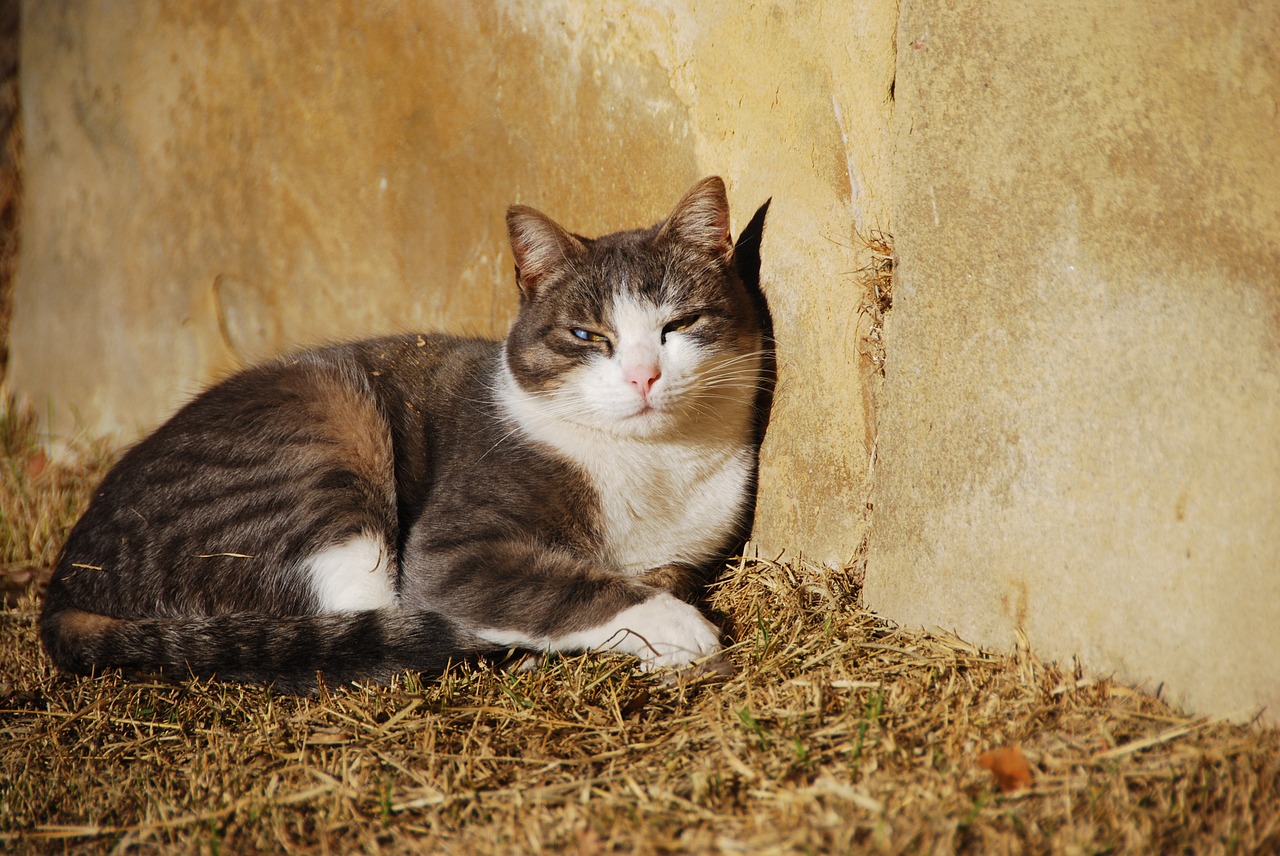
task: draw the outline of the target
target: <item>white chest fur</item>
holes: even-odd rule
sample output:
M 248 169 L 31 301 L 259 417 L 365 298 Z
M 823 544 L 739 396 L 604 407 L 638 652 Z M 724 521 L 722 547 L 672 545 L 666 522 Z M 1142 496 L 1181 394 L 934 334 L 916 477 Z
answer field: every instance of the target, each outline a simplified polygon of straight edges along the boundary
M 750 450 L 739 447 L 664 444 L 638 441 L 616 442 L 615 454 L 582 460 L 600 499 L 606 558 L 615 567 L 631 575 L 671 563 L 699 565 L 715 557 L 738 518 L 751 469 Z

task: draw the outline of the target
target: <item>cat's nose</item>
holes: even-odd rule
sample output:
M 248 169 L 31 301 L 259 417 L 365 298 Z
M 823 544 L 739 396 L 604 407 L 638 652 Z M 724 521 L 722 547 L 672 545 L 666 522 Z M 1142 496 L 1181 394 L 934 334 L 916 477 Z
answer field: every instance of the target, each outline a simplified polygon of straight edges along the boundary
M 648 364 L 629 368 L 625 374 L 626 380 L 637 388 L 643 398 L 647 398 L 654 385 L 661 375 L 659 368 L 656 364 Z

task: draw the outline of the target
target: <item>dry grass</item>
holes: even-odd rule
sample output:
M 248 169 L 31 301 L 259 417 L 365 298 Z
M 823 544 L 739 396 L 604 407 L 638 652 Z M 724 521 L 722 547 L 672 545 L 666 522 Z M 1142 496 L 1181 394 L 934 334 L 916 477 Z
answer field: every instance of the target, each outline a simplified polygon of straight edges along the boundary
M 1025 649 L 1003 654 L 978 649 L 957 638 L 898 629 L 858 607 L 858 574 L 752 559 L 730 569 L 711 600 L 733 625 L 735 676 L 677 685 L 635 673 L 629 660 L 604 656 L 566 658 L 529 675 L 484 666 L 457 670 L 438 682 L 406 678 L 391 688 L 340 687 L 310 698 L 279 697 L 259 687 L 73 679 L 52 673 L 34 638 L 37 601 L 29 594 L 0 614 L 0 849 L 16 852 L 450 851 L 839 852 L 1274 852 L 1280 848 L 1280 737 L 1278 731 L 1191 718 L 1138 691 L 1040 661 Z M 29 566 L 47 562 L 100 464 L 77 476 L 44 463 L 24 482 L 39 454 L 10 427 L 5 437 L 3 551 Z M 1004 793 L 978 759 L 985 749 L 1019 745 L 1034 775 L 1031 787 Z M 25 510 L 18 525 L 9 511 L 16 495 Z
M 859 299 L 860 333 L 859 351 L 863 359 L 876 374 L 883 376 L 886 353 L 883 337 L 884 316 L 892 309 L 895 262 L 892 234 L 878 229 L 872 229 L 866 235 L 854 231 L 855 245 L 861 248 L 869 261 L 854 274 L 862 292 Z
M 9 399 L 0 398 L 0 605 L 13 601 L 30 586 L 44 583 L 61 544 L 113 459 L 109 450 L 101 443 L 75 442 L 70 445 L 67 460 L 52 462 L 38 442 L 35 417 L 30 413 L 18 410 Z

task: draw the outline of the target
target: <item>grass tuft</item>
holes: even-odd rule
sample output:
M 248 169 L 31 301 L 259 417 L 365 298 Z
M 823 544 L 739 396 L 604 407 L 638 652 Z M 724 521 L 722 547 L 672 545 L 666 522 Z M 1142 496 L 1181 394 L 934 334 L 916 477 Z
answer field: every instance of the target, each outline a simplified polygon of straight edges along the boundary
M 104 444 L 81 442 L 72 444 L 63 460 L 52 460 L 39 442 L 34 414 L 15 406 L 11 399 L 0 398 L 0 605 L 12 603 L 32 585 L 43 591 L 62 543 L 114 458 Z
M 870 371 L 883 377 L 886 353 L 883 331 L 885 316 L 893 307 L 896 259 L 892 234 L 878 229 L 873 229 L 864 234 L 854 231 L 855 244 L 862 249 L 868 261 L 855 275 L 862 292 L 859 301 L 860 333 L 859 352 Z

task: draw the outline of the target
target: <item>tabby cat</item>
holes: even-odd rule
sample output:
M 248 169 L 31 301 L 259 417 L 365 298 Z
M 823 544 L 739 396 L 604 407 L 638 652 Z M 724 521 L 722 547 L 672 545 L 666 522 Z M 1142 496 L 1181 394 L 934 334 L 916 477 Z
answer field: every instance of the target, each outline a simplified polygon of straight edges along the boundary
M 451 661 L 513 648 L 542 652 L 601 650 L 634 654 L 642 668 L 681 667 L 717 654 L 719 630 L 682 596 L 745 537 L 753 502 L 762 392 L 768 373 L 767 310 L 757 289 L 758 245 L 765 207 L 753 221 L 755 246 L 734 251 L 724 182 L 712 176 L 694 185 L 663 223 L 593 239 L 572 234 L 533 208 L 514 206 L 506 214 L 520 296 L 519 314 L 504 342 L 436 335 L 393 336 L 305 351 L 236 374 L 197 397 L 120 459 L 69 536 L 51 581 L 40 622 L 43 644 L 57 666 L 80 675 L 109 668 L 272 684 L 290 693 L 353 680 L 383 682 L 404 670 L 438 674 Z

